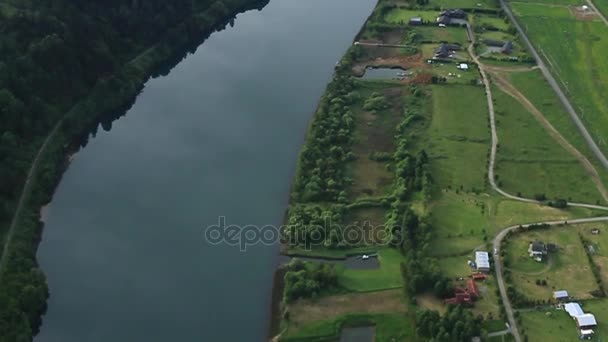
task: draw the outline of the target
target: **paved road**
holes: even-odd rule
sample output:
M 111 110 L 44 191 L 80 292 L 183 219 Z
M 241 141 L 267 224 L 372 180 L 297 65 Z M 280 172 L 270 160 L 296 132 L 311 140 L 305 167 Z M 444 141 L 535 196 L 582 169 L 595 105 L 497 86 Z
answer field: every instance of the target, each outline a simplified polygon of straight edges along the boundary
M 595 142 L 564 93 L 538 53 L 532 44 L 524 31 L 514 16 L 511 10 L 505 0 L 500 0 L 501 6 L 509 18 L 516 28 L 529 50 L 535 58 L 536 62 L 544 76 L 554 91 L 558 96 L 571 118 L 594 154 L 604 168 L 608 169 L 608 160 L 599 147 Z
M 604 23 L 608 26 L 608 19 L 604 16 L 602 12 L 598 10 L 598 9 L 595 5 L 591 0 L 586 0 L 587 4 L 593 9 Z

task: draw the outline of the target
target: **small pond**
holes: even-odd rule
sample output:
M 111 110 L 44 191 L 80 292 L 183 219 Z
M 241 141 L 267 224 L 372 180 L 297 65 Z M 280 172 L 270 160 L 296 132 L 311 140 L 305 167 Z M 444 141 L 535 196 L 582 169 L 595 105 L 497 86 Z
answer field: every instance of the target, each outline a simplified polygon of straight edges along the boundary
M 315 257 L 294 257 L 283 255 L 281 255 L 280 260 L 281 265 L 289 263 L 292 259 L 297 258 L 298 260 L 314 262 L 325 263 L 332 263 L 345 265 L 344 266 L 349 269 L 376 269 L 380 267 L 380 263 L 378 259 L 377 254 L 369 254 L 369 257 L 364 259 L 361 255 L 359 256 L 350 256 L 345 259 L 335 259 Z
M 367 67 L 364 74 L 361 79 L 372 80 L 386 79 L 397 80 L 401 80 L 407 78 L 411 73 L 403 69 L 399 68 L 377 68 Z
M 343 328 L 341 333 L 340 342 L 373 342 L 375 335 L 375 330 L 373 326 L 367 326 L 365 327 L 359 327 Z

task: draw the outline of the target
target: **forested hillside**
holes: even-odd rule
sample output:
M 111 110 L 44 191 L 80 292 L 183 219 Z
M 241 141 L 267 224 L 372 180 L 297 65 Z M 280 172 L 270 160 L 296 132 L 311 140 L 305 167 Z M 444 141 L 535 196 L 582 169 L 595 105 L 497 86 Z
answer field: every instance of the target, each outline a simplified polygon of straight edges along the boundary
M 50 197 L 63 169 L 65 157 L 97 123 L 103 115 L 120 116 L 119 110 L 132 102 L 147 78 L 170 60 L 183 56 L 185 49 L 199 42 L 242 10 L 264 6 L 267 0 L 0 0 L 0 246 L 6 257 L 0 260 L 0 342 L 30 341 L 38 329 L 41 314 L 45 310 L 48 291 L 43 273 L 36 267 L 35 252 L 40 232 L 39 209 Z M 56 132 L 49 141 L 48 152 L 41 156 L 39 171 L 34 175 L 29 195 L 10 239 L 10 226 L 30 168 L 39 149 L 56 126 Z

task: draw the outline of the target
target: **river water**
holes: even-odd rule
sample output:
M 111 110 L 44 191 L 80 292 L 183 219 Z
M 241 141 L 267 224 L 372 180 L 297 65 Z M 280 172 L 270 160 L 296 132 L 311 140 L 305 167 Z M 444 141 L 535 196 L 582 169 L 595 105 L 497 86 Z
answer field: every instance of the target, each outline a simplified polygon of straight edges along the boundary
M 245 253 L 233 246 L 208 244 L 204 238 L 204 227 L 218 223 L 218 216 L 225 216 L 227 224 L 278 225 L 282 220 L 299 150 L 316 104 L 332 74 L 333 69 L 375 4 L 373 0 L 273 0 L 261 11 L 251 11 L 238 16 L 234 26 L 214 34 L 194 53 L 178 64 L 167 76 L 150 80 L 132 108 L 107 131 L 102 130 L 76 155 L 61 182 L 46 215 L 46 223 L 38 254 L 41 266 L 47 275 L 51 294 L 49 305 L 37 342 L 182 341 L 264 341 L 267 335 L 272 277 L 278 253 L 278 246 L 250 246 Z

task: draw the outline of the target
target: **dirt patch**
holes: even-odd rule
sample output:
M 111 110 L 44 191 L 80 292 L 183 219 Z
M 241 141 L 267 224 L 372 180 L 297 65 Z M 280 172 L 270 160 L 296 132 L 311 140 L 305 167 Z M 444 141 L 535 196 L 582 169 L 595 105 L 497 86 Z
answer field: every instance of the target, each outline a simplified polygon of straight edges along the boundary
M 406 312 L 407 309 L 403 302 L 402 290 L 392 290 L 362 293 L 355 293 L 323 297 L 315 300 L 310 299 L 297 301 L 293 304 L 289 305 L 288 309 L 290 313 L 290 328 L 298 328 L 315 321 L 332 319 L 344 314 L 351 313 L 391 313 Z
M 426 293 L 416 297 L 416 301 L 418 306 L 428 310 L 435 310 L 442 314 L 446 312 L 446 307 L 442 301 L 430 293 Z
M 590 8 L 587 6 L 570 6 L 569 9 L 570 11 L 577 20 L 586 21 L 590 21 L 594 20 L 598 18 L 597 14 Z
M 353 74 L 359 77 L 363 75 L 367 67 L 398 67 L 405 70 L 412 69 L 425 69 L 429 68 L 429 64 L 425 63 L 421 52 L 411 55 L 404 55 L 399 48 L 381 47 L 374 47 L 366 46 L 361 48 L 363 48 L 364 54 L 354 65 L 352 69 Z

